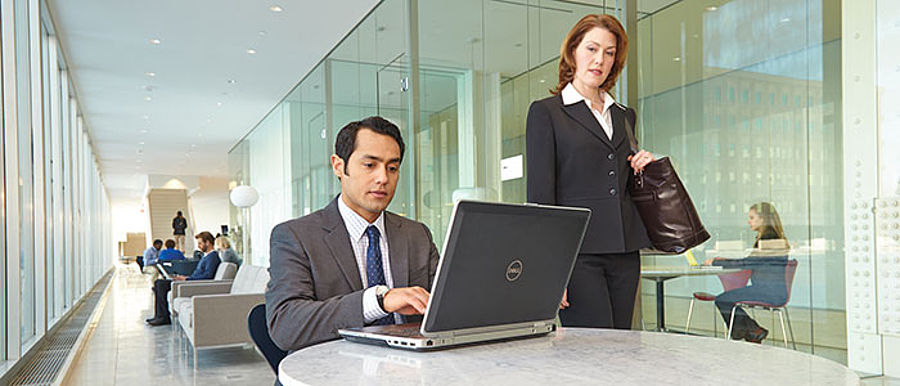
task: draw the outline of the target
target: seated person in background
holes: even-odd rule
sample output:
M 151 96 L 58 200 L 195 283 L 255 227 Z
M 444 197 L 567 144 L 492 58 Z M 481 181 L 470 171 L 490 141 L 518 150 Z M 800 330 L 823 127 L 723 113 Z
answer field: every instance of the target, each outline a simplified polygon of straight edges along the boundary
M 188 280 L 194 280 L 213 279 L 216 271 L 220 262 L 217 252 L 213 248 L 214 238 L 209 232 L 204 231 L 194 236 L 198 243 L 198 247 L 206 254 L 200 261 L 192 275 L 188 277 L 181 275 L 176 275 L 172 278 L 177 281 Z M 171 280 L 163 279 L 159 279 L 154 282 L 153 290 L 155 298 L 155 316 L 145 321 L 152 326 L 171 324 L 167 295 L 171 288 Z
M 159 254 L 158 261 L 184 260 L 185 258 L 181 251 L 175 248 L 176 244 L 174 240 L 168 238 L 165 242 L 166 249 L 161 251 Z
M 223 236 L 217 236 L 215 239 L 215 248 L 222 262 L 226 262 L 233 263 L 237 265 L 241 265 L 240 264 L 238 257 L 235 251 L 231 247 L 230 242 L 227 237 Z
M 772 204 L 763 202 L 752 205 L 748 212 L 750 229 L 758 233 L 753 246 L 754 250 L 749 257 L 741 259 L 725 259 L 721 258 L 709 259 L 704 263 L 729 268 L 747 269 L 751 270 L 750 284 L 745 287 L 724 292 L 716 297 L 715 303 L 726 323 L 730 322 L 732 309 L 737 301 L 758 301 L 776 304 L 784 303 L 787 296 L 785 273 L 789 248 L 779 215 Z M 759 343 L 766 338 L 768 331 L 755 322 L 741 307 L 736 307 L 731 338 L 737 340 L 744 339 L 749 342 Z M 768 245 L 776 248 L 764 248 Z
M 429 295 L 425 288 L 431 288 L 439 257 L 429 229 L 423 224 L 385 211 L 394 196 L 405 144 L 396 125 L 380 117 L 371 117 L 347 125 L 338 133 L 331 161 L 333 172 L 340 181 L 341 193 L 326 207 L 308 215 L 279 224 L 272 231 L 270 239 L 270 279 L 265 296 L 268 328 L 273 342 L 282 349 L 292 351 L 318 343 L 339 338 L 339 328 L 390 324 L 419 321 L 427 306 Z
M 143 262 L 141 269 L 143 273 L 152 275 L 152 280 L 154 280 L 158 277 L 159 272 L 155 266 L 157 264 L 159 252 L 163 244 L 162 240 L 158 239 L 153 241 L 153 245 L 145 250 L 142 257 Z

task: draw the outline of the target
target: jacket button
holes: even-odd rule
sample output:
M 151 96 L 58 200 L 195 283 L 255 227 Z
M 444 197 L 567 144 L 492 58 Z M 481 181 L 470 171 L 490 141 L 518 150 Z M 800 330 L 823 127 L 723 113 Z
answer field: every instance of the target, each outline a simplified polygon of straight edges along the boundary
M 615 157 L 616 156 L 612 153 L 610 153 L 607 158 L 610 160 L 613 160 Z
M 613 197 L 616 193 L 616 189 L 612 188 L 609 191 L 610 195 L 613 195 Z
M 614 170 L 610 170 L 608 173 L 609 176 L 613 176 L 615 175 L 615 171 Z

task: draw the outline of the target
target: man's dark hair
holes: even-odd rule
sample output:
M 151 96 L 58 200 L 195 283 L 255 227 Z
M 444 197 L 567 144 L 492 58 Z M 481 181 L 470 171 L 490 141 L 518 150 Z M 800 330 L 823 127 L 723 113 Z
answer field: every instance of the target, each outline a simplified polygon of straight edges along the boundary
M 195 239 L 200 239 L 205 241 L 208 243 L 214 243 L 214 238 L 211 233 L 207 231 L 203 231 L 195 236 Z
M 165 242 L 165 246 L 167 249 L 171 249 L 175 247 L 175 241 L 171 239 L 167 239 Z
M 160 239 L 155 239 L 153 242 L 153 246 L 161 246 L 163 243 L 164 242 Z
M 351 154 L 355 151 L 357 134 L 360 129 L 368 129 L 380 134 L 389 136 L 395 140 L 399 146 L 400 150 L 400 158 L 402 163 L 405 146 L 399 129 L 396 125 L 385 119 L 379 116 L 372 116 L 359 121 L 350 122 L 339 131 L 335 143 L 335 154 L 344 161 L 344 174 L 348 174 L 347 167 Z
M 176 216 L 182 216 L 182 212 L 181 211 L 177 211 Z

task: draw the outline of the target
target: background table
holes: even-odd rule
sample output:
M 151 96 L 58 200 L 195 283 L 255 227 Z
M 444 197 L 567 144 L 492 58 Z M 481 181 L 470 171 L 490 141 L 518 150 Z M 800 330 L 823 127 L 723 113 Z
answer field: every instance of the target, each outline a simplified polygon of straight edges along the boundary
M 721 385 L 739 383 L 743 385 L 856 385 L 860 380 L 853 371 L 831 360 L 782 348 L 714 338 L 640 331 L 565 328 L 545 337 L 463 347 L 433 352 L 413 352 L 338 340 L 310 347 L 289 355 L 279 365 L 279 379 L 284 386 L 307 384 L 316 385 L 456 385 L 489 384 L 493 385 L 552 384 L 575 385 L 587 384 L 652 385 L 662 384 Z
M 647 267 L 641 266 L 641 278 L 656 281 L 657 315 L 657 326 L 656 331 L 666 331 L 665 323 L 664 282 L 668 280 L 683 276 L 694 276 L 715 275 L 742 271 L 739 269 L 708 269 L 692 268 L 689 266 L 674 266 L 670 267 L 658 266 L 651 266 Z

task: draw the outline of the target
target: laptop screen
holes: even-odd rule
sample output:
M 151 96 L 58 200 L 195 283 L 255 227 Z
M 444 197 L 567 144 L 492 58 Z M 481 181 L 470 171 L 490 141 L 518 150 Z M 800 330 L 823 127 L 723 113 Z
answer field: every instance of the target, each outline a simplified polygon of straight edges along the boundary
M 574 265 L 591 213 L 588 209 L 462 201 L 456 205 L 433 289 L 431 302 L 424 322 L 423 331 L 431 333 L 452 330 L 548 320 L 556 318 L 559 302 Z

